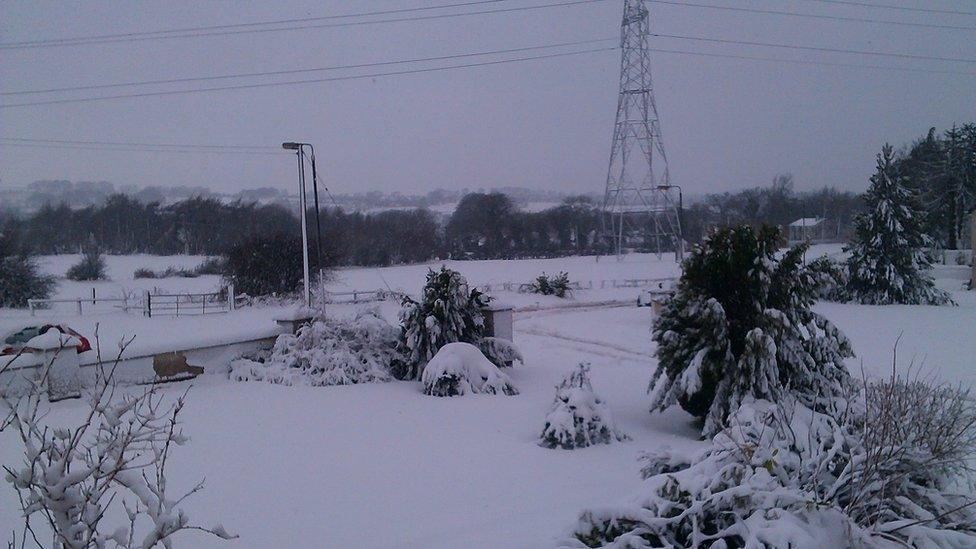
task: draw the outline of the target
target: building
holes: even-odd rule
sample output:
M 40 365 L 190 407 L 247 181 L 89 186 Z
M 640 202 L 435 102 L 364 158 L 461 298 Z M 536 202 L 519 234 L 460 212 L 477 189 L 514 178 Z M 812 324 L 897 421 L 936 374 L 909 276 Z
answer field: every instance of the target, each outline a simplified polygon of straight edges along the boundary
M 788 240 L 790 244 L 808 241 L 815 243 L 830 241 L 834 236 L 828 228 L 828 224 L 826 218 L 801 218 L 791 223 L 788 227 Z

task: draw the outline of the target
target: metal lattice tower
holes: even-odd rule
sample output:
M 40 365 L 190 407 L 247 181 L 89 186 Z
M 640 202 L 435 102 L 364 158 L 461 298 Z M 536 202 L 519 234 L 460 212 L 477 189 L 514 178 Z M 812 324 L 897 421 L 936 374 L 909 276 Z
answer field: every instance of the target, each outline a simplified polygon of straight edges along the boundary
M 619 257 L 627 247 L 651 247 L 660 256 L 665 249 L 672 249 L 680 257 L 682 245 L 679 212 L 673 191 L 681 189 L 671 185 L 667 160 L 664 149 L 653 91 L 648 47 L 649 13 L 643 0 L 625 0 L 621 30 L 621 64 L 618 102 L 612 142 L 603 211 L 603 232 Z

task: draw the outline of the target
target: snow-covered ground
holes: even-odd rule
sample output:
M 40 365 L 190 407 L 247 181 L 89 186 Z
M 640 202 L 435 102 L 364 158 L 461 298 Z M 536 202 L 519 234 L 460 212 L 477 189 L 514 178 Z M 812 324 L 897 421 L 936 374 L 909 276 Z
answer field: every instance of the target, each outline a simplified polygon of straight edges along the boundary
M 471 395 L 457 398 L 423 396 L 420 383 L 403 382 L 319 388 L 233 382 L 214 374 L 194 379 L 184 419 L 191 442 L 172 453 L 169 477 L 174 494 L 205 477 L 207 487 L 184 504 L 193 520 L 204 525 L 220 522 L 242 537 L 234 543 L 186 533 L 177 544 L 186 547 L 548 547 L 573 524 L 580 509 L 623 502 L 638 489 L 638 453 L 667 445 L 684 452 L 702 446 L 690 417 L 679 410 L 649 415 L 646 387 L 655 365 L 650 337 L 651 309 L 633 307 L 638 288 L 605 288 L 578 292 L 571 301 L 507 292 L 496 292 L 497 298 L 534 309 L 516 313 L 515 333 L 527 362 L 508 373 L 521 393 L 516 396 Z M 969 385 L 976 382 L 976 292 L 960 292 L 965 268 L 937 267 L 939 285 L 952 290 L 959 307 L 823 305 L 817 307 L 850 336 L 857 354 L 849 367 L 879 376 L 890 370 L 892 345 L 900 335 L 899 361 L 903 367 L 914 357 L 941 380 Z M 543 449 L 535 444 L 559 380 L 580 361 L 590 362 L 593 385 L 630 441 L 572 451 Z M 678 272 L 672 261 L 634 255 L 620 262 L 608 257 L 447 263 L 477 284 L 527 281 L 542 272 L 568 271 L 572 280 L 616 280 L 673 276 Z M 207 318 L 153 319 L 115 313 L 83 318 L 65 316 L 62 321 L 89 329 L 95 319 L 117 331 L 133 331 L 152 344 L 238 336 L 240 331 L 269 329 L 277 308 L 257 308 Z M 427 265 L 340 270 L 330 287 L 336 290 L 390 288 L 416 292 L 423 283 Z M 109 258 L 109 267 L 116 285 L 163 284 L 203 291 L 216 288 L 217 277 L 132 281 L 130 272 L 141 265 L 159 269 L 195 258 Z M 0 487 L 0 531 L 10 532 L 19 522 L 15 493 L 5 484 Z M 56 403 L 49 422 L 77 421 L 83 409 L 80 402 Z M 10 432 L 0 434 L 0 463 L 16 463 L 21 456 Z M 25 313 L 0 310 L 0 329 L 25 321 Z M 43 264 L 54 273 L 72 261 L 46 258 Z M 398 308 L 394 302 L 380 304 L 381 313 L 392 321 Z M 336 315 L 351 315 L 358 305 L 333 305 Z M 168 396 L 182 393 L 186 381 L 162 388 Z M 61 281 L 59 295 L 86 289 Z M 556 304 L 583 305 L 575 308 L 550 308 Z

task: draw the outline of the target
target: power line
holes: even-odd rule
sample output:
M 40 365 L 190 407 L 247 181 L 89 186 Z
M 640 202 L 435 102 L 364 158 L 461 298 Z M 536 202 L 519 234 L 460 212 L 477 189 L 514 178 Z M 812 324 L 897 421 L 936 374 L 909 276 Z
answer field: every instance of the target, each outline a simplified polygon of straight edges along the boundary
M 225 30 L 219 31 L 209 31 L 137 36 L 114 38 L 82 38 L 16 43 L 0 43 L 0 49 L 17 49 L 100 44 L 164 39 L 230 35 L 312 29 L 351 27 L 378 24 L 440 19 L 478 15 L 505 13 L 589 4 L 607 0 L 567 0 L 565 1 L 545 4 L 454 13 L 382 19 L 377 20 L 305 25 L 294 25 L 275 28 Z
M 602 38 L 507 49 L 388 61 L 275 71 L 240 73 L 221 75 L 139 81 L 31 90 L 0 92 L 0 96 L 20 95 L 105 89 L 121 87 L 181 83 L 239 78 L 277 76 L 334 70 L 375 67 L 401 64 L 447 60 L 480 56 L 523 52 L 544 49 L 584 45 L 619 40 L 615 38 Z M 727 43 L 741 45 L 775 47 L 806 50 L 915 59 L 976 63 L 974 59 L 950 58 L 891 52 L 852 50 L 796 45 L 726 40 L 712 38 L 650 33 L 656 37 Z M 808 64 L 814 64 L 868 68 L 884 68 L 892 70 L 903 70 L 949 74 L 972 74 L 967 72 L 885 67 L 849 64 L 806 62 Z M 790 60 L 771 58 L 764 60 L 790 62 Z
M 646 0 L 646 2 L 685 7 L 702 8 L 758 14 L 788 16 L 826 20 L 891 25 L 921 28 L 930 28 L 948 30 L 976 31 L 976 27 L 970 26 L 962 26 L 909 22 L 866 18 L 802 13 L 764 9 L 741 7 L 723 6 L 708 4 L 700 4 L 681 1 L 663 0 Z
M 314 21 L 361 17 L 377 15 L 384 15 L 470 6 L 503 2 L 509 0 L 479 0 L 467 2 L 411 8 L 396 9 L 327 16 L 308 17 L 233 24 L 187 27 L 150 31 L 145 31 L 113 34 L 93 35 L 88 36 L 0 43 L 0 46 L 32 46 L 66 42 L 122 38 L 132 38 L 142 36 L 173 33 L 228 29 Z
M 163 153 L 196 154 L 239 155 L 255 156 L 260 155 L 268 155 L 281 156 L 288 153 L 284 151 L 280 152 L 244 151 L 220 150 L 213 150 L 186 148 L 182 149 L 172 148 L 150 148 L 128 147 L 113 147 L 32 143 L 4 142 L 3 147 L 18 147 L 52 149 L 123 152 L 140 152 Z
M 97 101 L 103 100 L 142 97 L 173 95 L 205 92 L 272 87 L 350 80 L 444 71 L 456 69 L 497 65 L 501 64 L 554 58 L 617 50 L 617 46 L 609 48 L 600 48 L 516 58 L 436 67 L 372 73 L 367 74 L 265 83 L 233 85 L 183 90 L 135 93 L 83 98 L 49 100 L 32 102 L 8 104 L 0 104 L 0 109 L 8 108 Z
M 916 72 L 936 74 L 946 74 L 970 76 L 976 76 L 976 72 L 969 72 L 945 70 L 904 67 L 897 67 L 886 65 L 878 65 L 843 63 L 806 60 L 801 60 L 745 55 L 702 52 L 653 48 L 648 48 L 649 51 L 660 53 L 689 55 L 707 57 L 738 59 L 796 64 L 852 68 L 896 71 L 905 72 Z
M 28 138 L 6 137 L 0 136 L 0 140 L 8 140 L 35 143 L 79 145 L 127 146 L 137 147 L 180 148 L 206 149 L 225 150 L 270 150 L 281 151 L 280 147 L 275 146 L 263 145 L 194 144 L 184 143 L 180 144 L 168 143 L 150 143 L 128 142 L 96 141 L 90 141 L 55 139 L 38 139 Z
M 880 9 L 886 9 L 922 13 L 945 14 L 957 15 L 976 16 L 976 12 L 971 12 L 941 9 L 899 6 L 888 4 L 880 4 L 846 0 L 805 0 L 811 2 L 816 2 L 832 4 L 853 6 Z
M 0 92 L 0 96 L 20 95 L 90 90 L 134 86 L 181 83 L 238 78 L 276 76 L 335 70 L 384 66 L 399 64 L 447 60 L 470 57 L 499 54 L 523 52 L 544 49 L 584 45 L 603 42 L 620 40 L 618 38 L 605 38 L 599 39 L 577 41 L 507 49 L 429 57 L 367 63 L 339 65 L 323 67 L 274 71 L 242 73 L 210 76 L 188 77 L 182 78 L 127 82 L 31 90 Z
M 890 57 L 918 60 L 976 63 L 976 59 L 942 57 L 903 53 L 845 49 L 775 43 L 736 40 L 654 33 L 649 33 L 649 36 L 664 38 L 727 44 L 783 48 L 788 49 L 824 52 Z
M 86 102 L 115 99 L 175 95 L 218 91 L 306 84 L 433 72 L 464 68 L 487 66 L 502 64 L 618 50 L 618 46 L 583 50 L 543 55 L 446 66 L 325 78 L 278 82 L 247 84 L 180 90 L 133 93 L 83 98 L 61 99 L 9 104 L 0 104 L 0 109 L 7 108 Z M 796 60 L 755 56 L 662 49 L 650 49 L 655 52 L 699 56 L 800 64 L 908 72 L 972 76 L 976 74 L 971 72 L 876 65 L 825 62 L 806 60 Z M 887 52 L 862 51 L 783 44 L 730 40 L 713 38 L 649 33 L 649 36 L 709 42 L 829 52 L 917 59 L 976 63 L 975 59 L 960 59 Z M 597 39 L 592 41 L 580 41 L 580 43 L 605 41 L 613 39 Z M 388 64 L 397 62 L 383 62 Z

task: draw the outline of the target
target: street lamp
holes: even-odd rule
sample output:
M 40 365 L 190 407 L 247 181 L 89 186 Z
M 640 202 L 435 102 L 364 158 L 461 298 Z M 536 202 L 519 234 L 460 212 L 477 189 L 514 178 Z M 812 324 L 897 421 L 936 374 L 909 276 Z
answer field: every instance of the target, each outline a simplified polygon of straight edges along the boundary
M 678 242 L 675 249 L 676 257 L 680 262 L 683 258 L 684 254 L 683 223 L 683 194 L 681 186 L 669 184 L 667 185 L 658 185 L 657 189 L 663 191 L 667 191 L 672 188 L 676 188 L 679 194 L 678 213 L 677 217 L 678 225 Z
M 303 270 L 304 290 L 306 306 L 311 306 L 311 295 L 308 251 L 306 186 L 304 168 L 304 147 L 309 147 L 313 181 L 313 188 L 316 216 L 316 253 L 317 265 L 320 271 L 322 266 L 321 255 L 321 231 L 317 185 L 317 176 L 314 155 L 314 148 L 310 143 L 286 142 L 281 144 L 283 149 L 296 151 L 299 160 L 300 214 L 302 233 L 303 259 Z

